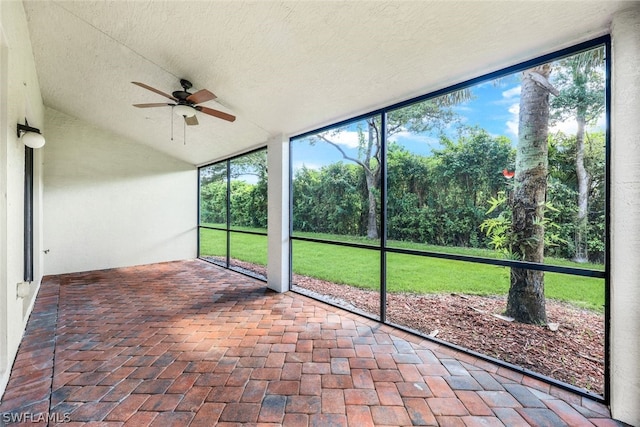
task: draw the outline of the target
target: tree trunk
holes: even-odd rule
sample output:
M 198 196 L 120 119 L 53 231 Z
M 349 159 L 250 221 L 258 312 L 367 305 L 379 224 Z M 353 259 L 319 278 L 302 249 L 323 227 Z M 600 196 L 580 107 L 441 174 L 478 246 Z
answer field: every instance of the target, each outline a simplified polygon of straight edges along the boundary
M 379 238 L 377 222 L 377 204 L 375 191 L 376 187 L 376 178 L 373 174 L 366 170 L 365 171 L 366 183 L 367 187 L 368 199 L 368 206 L 367 237 L 370 239 L 377 239 Z
M 549 101 L 550 85 L 548 81 L 552 66 L 545 64 L 523 72 L 519 119 L 519 135 L 516 156 L 515 186 L 513 196 L 513 208 L 512 233 L 514 239 L 512 249 L 523 261 L 542 263 L 544 259 L 544 211 L 546 196 L 548 160 L 548 143 Z M 544 272 L 526 269 L 512 268 L 506 314 L 517 321 L 525 323 L 542 324 L 547 323 L 544 292 Z
M 576 136 L 576 155 L 575 164 L 577 177 L 578 191 L 578 210 L 576 220 L 576 232 L 575 239 L 576 249 L 574 261 L 583 263 L 588 261 L 587 236 L 588 202 L 589 176 L 584 163 L 584 141 L 585 117 L 579 114 L 576 118 L 578 126 Z
M 376 125 L 374 118 L 367 121 L 368 128 L 365 155 L 363 161 L 365 166 L 364 169 L 366 181 L 368 198 L 367 236 L 370 239 L 379 239 L 377 217 L 377 208 L 376 191 L 380 179 L 381 165 L 379 157 L 380 149 L 381 145 L 379 129 Z

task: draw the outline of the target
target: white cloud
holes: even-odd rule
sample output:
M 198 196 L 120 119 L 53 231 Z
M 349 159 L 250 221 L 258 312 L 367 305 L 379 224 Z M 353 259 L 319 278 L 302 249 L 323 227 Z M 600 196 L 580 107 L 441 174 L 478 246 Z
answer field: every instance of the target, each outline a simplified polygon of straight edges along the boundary
M 577 131 L 577 122 L 574 118 L 570 118 L 562 122 L 558 123 L 551 127 L 550 126 L 549 132 L 555 133 L 560 132 L 564 133 L 566 135 L 575 135 Z M 588 126 L 586 130 L 595 130 L 604 131 L 606 127 L 606 122 L 604 114 L 602 114 L 593 126 Z
M 577 131 L 577 121 L 573 119 L 569 119 L 562 122 L 557 123 L 553 126 L 549 128 L 549 132 L 552 133 L 562 132 L 566 135 L 574 135 Z
M 515 87 L 502 92 L 502 97 L 507 99 L 511 99 L 515 97 L 519 97 L 519 96 L 521 92 L 521 86 L 517 86 Z
M 518 103 L 510 105 L 508 111 L 512 117 L 506 122 L 507 132 L 511 134 L 516 137 L 518 136 L 519 112 L 520 107 Z
M 570 118 L 562 122 L 557 123 L 553 126 L 549 127 L 549 133 L 556 133 L 561 132 L 567 135 L 575 135 L 577 131 L 577 123 L 575 119 Z M 507 131 L 516 137 L 518 136 L 519 108 L 519 104 L 512 104 L 508 110 L 512 118 L 506 121 Z M 598 120 L 594 126 L 590 126 L 589 129 L 605 130 L 605 120 L 604 115 L 598 119 Z
M 332 134 L 328 131 L 326 135 L 327 139 L 335 143 L 336 144 L 345 146 L 348 148 L 353 149 L 358 148 L 359 142 L 359 136 L 357 131 L 341 131 L 335 134 Z
M 519 102 L 519 98 L 521 93 L 521 85 L 519 85 L 501 92 L 501 98 L 490 102 L 491 104 L 500 106 L 505 105 L 509 105 L 516 101 Z

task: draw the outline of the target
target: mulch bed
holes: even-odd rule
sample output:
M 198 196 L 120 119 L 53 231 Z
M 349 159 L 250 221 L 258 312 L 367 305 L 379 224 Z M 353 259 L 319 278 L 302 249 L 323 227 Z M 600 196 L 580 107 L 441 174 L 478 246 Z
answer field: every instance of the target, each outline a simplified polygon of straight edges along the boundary
M 491 297 L 456 294 L 423 294 L 387 293 L 387 320 L 423 334 L 520 366 L 600 395 L 604 394 L 604 352 L 605 330 L 603 314 L 581 309 L 565 303 L 547 300 L 546 308 L 549 326 L 544 326 L 530 325 L 504 320 L 500 315 L 506 309 L 506 296 Z M 377 318 L 380 308 L 379 293 L 351 286 L 337 284 L 305 276 L 294 275 L 293 282 L 299 291 L 324 299 L 328 302 L 351 310 L 364 312 Z M 266 268 L 234 260 L 236 266 L 266 276 Z M 550 326 L 558 326 L 555 331 Z

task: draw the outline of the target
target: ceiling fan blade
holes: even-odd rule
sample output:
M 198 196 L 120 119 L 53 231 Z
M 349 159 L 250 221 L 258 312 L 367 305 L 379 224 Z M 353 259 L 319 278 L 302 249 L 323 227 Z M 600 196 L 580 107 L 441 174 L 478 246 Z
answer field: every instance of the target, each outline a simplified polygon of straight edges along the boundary
M 206 89 L 202 89 L 190 95 L 186 98 L 187 101 L 194 104 L 197 104 L 218 98 L 215 95 Z
M 171 106 L 174 104 L 166 103 L 146 103 L 144 104 L 133 104 L 134 107 L 143 108 L 163 107 L 166 106 Z
M 212 109 L 207 107 L 199 106 L 195 106 L 194 108 L 199 111 L 206 114 L 225 120 L 231 122 L 235 121 L 236 117 L 218 110 Z
M 185 123 L 190 126 L 199 124 L 196 116 L 195 115 L 190 117 L 184 116 Z
M 170 99 L 174 101 L 178 101 L 178 99 L 157 89 L 154 88 L 143 83 L 137 82 L 131 82 L 134 84 L 158 94 Z

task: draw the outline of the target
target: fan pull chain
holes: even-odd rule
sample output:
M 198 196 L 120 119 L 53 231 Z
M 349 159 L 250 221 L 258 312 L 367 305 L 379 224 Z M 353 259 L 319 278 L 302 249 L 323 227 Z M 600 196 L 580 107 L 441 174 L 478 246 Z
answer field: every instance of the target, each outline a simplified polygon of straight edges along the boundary
M 183 140 L 185 147 L 186 145 L 186 120 L 183 120 Z
M 173 131 L 174 121 L 174 117 L 173 112 L 174 106 L 171 106 L 171 141 L 175 140 L 174 139 L 173 134 L 174 136 L 174 129 Z

